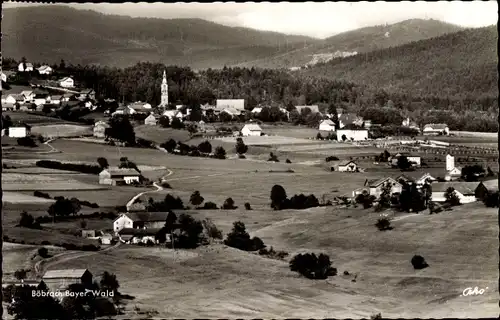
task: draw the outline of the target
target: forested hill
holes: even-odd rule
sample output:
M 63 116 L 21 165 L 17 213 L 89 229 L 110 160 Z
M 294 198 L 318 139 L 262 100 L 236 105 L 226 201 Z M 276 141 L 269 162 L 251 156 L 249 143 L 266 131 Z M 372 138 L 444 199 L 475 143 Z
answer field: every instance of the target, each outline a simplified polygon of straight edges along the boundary
M 141 61 L 161 62 L 167 64 L 188 65 L 194 68 L 220 67 L 246 61 L 267 57 L 310 44 L 315 43 L 319 40 L 303 36 L 296 36 L 237 27 L 229 27 L 199 19 L 169 19 L 135 18 L 122 16 L 106 15 L 88 10 L 77 10 L 66 6 L 47 5 L 38 7 L 7 8 L 3 10 L 2 29 L 2 46 L 4 55 L 18 59 L 24 56 L 30 60 L 51 63 L 59 62 L 62 58 L 77 64 L 95 64 L 122 67 L 133 65 Z
M 400 46 L 411 42 L 428 39 L 463 30 L 462 27 L 440 21 L 431 19 L 411 19 L 392 24 L 367 27 L 354 30 L 338 34 L 328 38 L 320 42 L 312 44 L 305 48 L 301 48 L 266 59 L 262 59 L 257 61 L 242 63 L 238 66 L 250 67 L 256 65 L 265 68 L 294 67 L 300 67 L 310 62 L 314 54 L 341 52 L 354 52 L 363 53 L 381 49 Z
M 411 43 L 402 46 L 375 51 L 352 57 L 333 60 L 327 63 L 317 65 L 303 72 L 304 75 L 310 75 L 332 79 L 342 79 L 395 93 L 402 93 L 418 96 L 438 95 L 442 97 L 466 98 L 498 97 L 498 79 L 497 70 L 498 66 L 497 47 L 498 36 L 496 26 L 476 29 L 470 29 L 435 38 Z

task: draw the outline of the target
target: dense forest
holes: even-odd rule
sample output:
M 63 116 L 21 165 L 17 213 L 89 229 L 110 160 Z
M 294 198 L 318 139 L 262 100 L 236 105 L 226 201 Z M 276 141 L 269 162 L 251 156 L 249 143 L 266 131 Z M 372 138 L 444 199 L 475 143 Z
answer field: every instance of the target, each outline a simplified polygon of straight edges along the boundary
M 123 69 L 93 66 L 68 65 L 62 61 L 59 66 L 53 65 L 59 74 L 51 76 L 55 78 L 65 75 L 72 75 L 80 87 L 93 88 L 96 92 L 96 96 L 102 98 L 113 98 L 121 102 L 145 101 L 155 105 L 160 104 L 160 88 L 163 70 L 166 70 L 169 86 L 169 99 L 172 104 L 182 104 L 190 106 L 208 103 L 213 104 L 217 98 L 223 99 L 240 98 L 245 99 L 245 108 L 249 110 L 259 105 L 281 106 L 291 110 L 292 106 L 318 104 L 321 111 L 333 113 L 342 109 L 346 112 L 356 112 L 375 123 L 399 125 L 404 117 L 410 117 L 420 124 L 442 122 L 447 123 L 451 130 L 494 132 L 498 127 L 498 100 L 497 96 L 480 95 L 476 98 L 451 95 L 411 95 L 401 90 L 392 92 L 344 81 L 302 75 L 282 70 L 237 68 L 209 69 L 205 71 L 195 72 L 187 67 L 167 66 L 155 63 L 140 63 L 132 67 Z M 16 66 L 17 62 L 7 58 L 3 67 Z

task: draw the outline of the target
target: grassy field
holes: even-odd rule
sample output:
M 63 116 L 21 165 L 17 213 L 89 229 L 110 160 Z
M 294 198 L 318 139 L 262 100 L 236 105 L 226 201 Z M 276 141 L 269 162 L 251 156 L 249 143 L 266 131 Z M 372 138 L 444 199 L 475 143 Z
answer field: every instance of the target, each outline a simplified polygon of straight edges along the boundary
M 2 202 L 12 203 L 16 204 L 29 203 L 38 204 L 53 203 L 54 201 L 55 200 L 41 198 L 30 195 L 20 193 L 12 192 L 3 192 L 2 197 Z
M 487 317 L 497 313 L 498 300 L 496 296 L 498 273 L 496 262 L 497 246 L 496 210 L 474 204 L 432 216 L 426 214 L 412 215 L 405 219 L 393 222 L 394 230 L 380 233 L 373 225 L 378 214 L 360 209 L 343 210 L 327 208 L 283 212 L 263 211 L 217 211 L 207 213 L 226 233 L 234 220 L 244 220 L 252 235 L 261 237 L 269 245 L 286 250 L 292 254 L 306 250 L 328 253 L 339 272 L 338 276 L 322 281 L 307 280 L 290 271 L 286 261 L 272 260 L 219 245 L 214 245 L 190 251 L 177 251 L 161 248 L 122 247 L 115 251 L 99 254 L 91 258 L 63 262 L 58 267 L 86 267 L 98 274 L 104 271 L 111 271 L 117 274 L 122 291 L 137 298 L 128 308 L 155 309 L 164 317 L 303 317 L 365 318 L 380 311 L 386 317 Z M 414 253 L 423 255 L 431 267 L 415 272 L 409 262 Z M 459 297 L 465 288 L 476 286 L 489 288 L 483 296 Z M 347 276 L 341 275 L 346 269 L 351 273 Z M 355 273 L 358 281 L 350 282 Z
M 30 132 L 35 135 L 41 135 L 45 137 L 53 138 L 62 137 L 71 137 L 87 135 L 93 135 L 93 130 L 92 126 L 77 125 L 71 124 L 53 124 L 55 125 L 33 126 Z
M 80 182 L 74 179 L 68 178 L 62 175 L 55 177 L 52 175 L 38 175 L 14 173 L 6 173 L 2 175 L 2 189 L 6 191 L 30 191 L 41 190 L 45 191 L 58 190 L 90 190 L 107 189 L 107 186 L 89 184 Z
M 257 145 L 257 146 L 262 145 L 285 145 L 306 144 L 317 143 L 317 141 L 305 139 L 291 137 L 285 136 L 248 136 L 243 138 L 244 143 L 250 146 Z M 225 137 L 218 139 L 226 142 L 235 144 L 238 137 Z
M 23 122 L 31 126 L 43 124 L 70 124 L 72 123 L 61 119 L 35 114 L 28 113 L 19 111 L 7 111 L 1 113 L 5 116 L 8 115 L 14 123 L 19 122 Z M 25 90 L 31 90 L 30 88 Z
M 163 128 L 159 126 L 141 125 L 134 128 L 137 137 L 152 141 L 158 144 L 163 143 L 170 139 L 174 139 L 175 141 L 179 141 L 187 143 L 190 138 L 189 132 L 186 130 L 178 130 L 170 128 Z

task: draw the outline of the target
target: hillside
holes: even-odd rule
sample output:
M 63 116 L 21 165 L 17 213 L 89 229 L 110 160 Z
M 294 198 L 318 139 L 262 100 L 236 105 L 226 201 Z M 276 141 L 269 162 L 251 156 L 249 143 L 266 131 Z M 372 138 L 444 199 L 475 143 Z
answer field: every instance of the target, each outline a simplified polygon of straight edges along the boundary
M 473 98 L 498 96 L 497 55 L 497 44 L 498 38 L 496 26 L 475 29 L 470 29 L 434 38 L 411 43 L 402 46 L 375 51 L 364 54 L 342 59 L 336 59 L 324 64 L 320 64 L 301 72 L 305 75 L 324 77 L 331 79 L 341 79 L 372 87 L 376 84 L 377 89 L 384 89 L 391 92 L 415 95 L 432 95 L 462 97 L 472 96 Z
M 415 41 L 428 39 L 450 33 L 457 32 L 463 29 L 462 27 L 431 19 L 427 20 L 421 19 L 411 19 L 389 25 L 384 25 L 362 28 L 342 33 L 328 38 L 321 42 L 312 44 L 305 48 L 301 48 L 285 53 L 276 56 L 270 59 L 250 62 L 240 64 L 240 66 L 251 66 L 255 64 L 265 68 L 286 67 L 302 66 L 311 61 L 314 54 L 334 53 L 338 51 L 343 52 L 356 52 L 361 53 L 403 45 Z
M 77 64 L 97 64 L 121 67 L 132 65 L 140 61 L 148 61 L 172 64 L 189 65 L 193 68 L 221 67 L 226 64 L 231 64 L 268 57 L 292 49 L 317 42 L 317 40 L 302 36 L 287 35 L 273 32 L 267 32 L 237 27 L 229 27 L 199 19 L 169 19 L 133 18 L 122 16 L 106 15 L 92 11 L 75 9 L 63 6 L 43 6 L 4 9 L 2 25 L 4 56 L 20 59 L 23 55 L 30 60 L 42 61 L 53 63 L 65 59 Z

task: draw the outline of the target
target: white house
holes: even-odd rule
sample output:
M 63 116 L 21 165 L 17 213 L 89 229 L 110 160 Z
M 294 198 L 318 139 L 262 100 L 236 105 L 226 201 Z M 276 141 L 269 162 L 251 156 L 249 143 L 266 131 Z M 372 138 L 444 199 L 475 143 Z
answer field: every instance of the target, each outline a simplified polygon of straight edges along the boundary
M 33 96 L 32 102 L 38 106 L 48 103 L 50 103 L 50 96 L 48 93 L 44 92 L 37 92 L 39 93 L 34 93 Z
M 20 94 L 10 94 L 4 99 L 6 100 L 2 99 L 2 103 L 10 104 L 23 103 L 24 103 L 24 96 Z
M 113 222 L 113 232 L 117 233 L 121 230 L 127 228 L 139 229 L 150 228 L 162 228 L 165 224 L 165 222 L 168 216 L 168 212 L 126 212 L 128 213 L 123 213 L 117 218 Z
M 387 178 L 383 178 L 374 180 L 366 180 L 365 183 L 364 187 L 368 190 L 369 190 L 369 194 L 376 197 L 377 198 L 379 198 L 382 193 L 383 189 L 386 184 L 390 184 L 391 186 L 391 195 L 395 193 L 401 193 L 402 189 L 402 185 L 397 181 L 394 179 L 390 177 L 385 177 Z
M 429 173 L 421 173 L 414 171 L 410 171 L 400 175 L 396 178 L 396 181 L 400 182 L 401 180 L 405 182 L 406 183 L 414 183 L 419 187 L 423 186 L 426 182 L 432 182 L 438 180 Z
M 216 102 L 216 109 L 222 110 L 226 108 L 230 108 L 235 109 L 239 111 L 243 111 L 246 109 L 244 108 L 245 100 L 243 99 L 217 99 Z
M 363 118 L 354 113 L 338 113 L 337 118 L 338 116 L 339 129 L 341 129 L 347 126 L 352 124 L 360 127 L 362 126 L 364 121 Z
M 438 135 L 442 134 L 445 135 L 449 135 L 449 127 L 445 124 L 426 124 L 423 129 L 423 131 L 422 131 L 424 135 Z
M 1 81 L 6 82 L 7 82 L 7 75 L 5 73 L 1 72 L 0 77 L 1 75 Z
M 8 136 L 14 138 L 22 138 L 27 136 L 27 128 L 23 126 L 24 127 L 9 127 L 8 130 Z
M 156 244 L 158 243 L 157 237 L 161 230 L 161 228 L 148 229 L 144 229 L 124 228 L 118 232 L 118 236 L 121 242 L 129 244 L 137 244 L 141 243 L 146 244 L 149 242 Z
M 329 120 L 324 120 L 320 123 L 319 128 L 319 130 L 322 131 L 335 131 L 335 125 L 333 121 Z
M 64 88 L 73 88 L 74 86 L 74 80 L 70 77 L 66 77 L 60 80 L 59 81 L 59 85 Z
M 155 126 L 157 124 L 157 120 L 155 116 L 151 113 L 144 121 L 145 125 L 150 125 Z
M 182 119 L 183 117 L 183 115 L 181 111 L 177 110 L 165 110 L 162 115 L 169 118 L 170 121 L 174 120 L 172 119 L 175 118 Z
M 241 134 L 244 136 L 261 136 L 262 132 L 262 129 L 256 124 L 246 124 L 241 130 Z
M 261 112 L 263 108 L 261 107 L 256 107 L 252 109 L 251 113 L 255 115 L 260 114 L 260 112 Z
M 358 168 L 357 164 L 353 161 L 352 161 L 346 160 L 348 161 L 343 161 L 339 162 L 336 166 L 337 171 L 342 172 L 355 172 L 359 169 Z
M 399 159 L 401 156 L 405 156 L 412 165 L 413 166 L 420 167 L 421 165 L 421 157 L 419 156 L 413 156 L 401 153 L 399 153 L 394 156 L 394 157 L 391 158 L 391 164 L 396 166 Z
M 93 133 L 94 136 L 100 138 L 105 138 L 106 134 L 106 129 L 110 128 L 110 125 L 107 123 L 103 121 L 99 121 L 94 124 Z
M 140 182 L 140 173 L 133 169 L 120 169 L 116 170 L 104 169 L 99 175 L 99 184 L 110 185 L 118 185 L 131 184 L 135 182 Z
M 27 103 L 32 102 L 34 98 L 35 95 L 33 91 L 29 90 L 25 90 L 21 92 L 21 94 L 24 98 L 24 102 Z
M 33 65 L 32 63 L 23 63 L 21 62 L 18 66 L 18 71 L 21 72 L 30 72 L 34 70 Z
M 337 130 L 337 140 L 340 141 L 358 141 L 367 140 L 368 138 L 368 130 L 363 129 L 359 130 L 341 129 L 343 130 Z
M 480 183 L 481 182 L 436 182 L 431 184 L 432 192 L 432 201 L 439 202 L 445 202 L 446 200 L 445 194 L 449 188 L 453 188 L 455 193 L 460 200 L 461 204 L 469 203 L 477 201 L 476 194 L 475 192 Z
M 50 101 L 51 99 L 50 103 L 54 105 L 60 105 L 62 101 L 62 97 L 64 96 L 60 95 L 52 95 Z
M 46 65 L 42 65 L 41 67 L 37 68 L 37 69 L 39 73 L 39 74 L 44 75 L 48 75 L 52 73 L 53 71 L 53 70 L 50 66 Z

